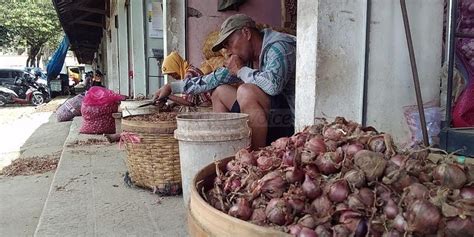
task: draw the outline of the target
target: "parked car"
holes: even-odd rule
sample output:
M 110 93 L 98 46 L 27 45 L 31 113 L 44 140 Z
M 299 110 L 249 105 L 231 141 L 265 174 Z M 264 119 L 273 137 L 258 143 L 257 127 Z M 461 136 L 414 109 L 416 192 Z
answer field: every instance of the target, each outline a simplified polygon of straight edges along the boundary
M 25 72 L 24 70 L 18 69 L 7 69 L 3 68 L 5 69 L 0 69 L 0 85 L 5 84 L 7 84 L 14 85 L 17 78 L 25 78 L 25 76 L 30 76 L 29 73 Z

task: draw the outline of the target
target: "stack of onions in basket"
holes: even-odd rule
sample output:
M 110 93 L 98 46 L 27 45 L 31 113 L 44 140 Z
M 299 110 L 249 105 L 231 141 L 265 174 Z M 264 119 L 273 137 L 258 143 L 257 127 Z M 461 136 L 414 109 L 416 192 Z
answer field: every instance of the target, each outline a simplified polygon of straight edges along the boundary
M 212 189 L 203 191 L 202 195 L 213 207 L 234 217 L 262 226 L 274 228 L 298 236 L 403 236 L 407 235 L 422 236 L 474 236 L 474 167 L 451 162 L 451 157 L 444 152 L 436 163 L 427 158 L 431 149 L 400 152 L 394 146 L 390 135 L 381 133 L 370 127 L 365 128 L 358 124 L 339 117 L 332 123 L 325 122 L 309 127 L 291 137 L 280 138 L 269 146 L 257 151 L 240 150 L 226 166 L 225 172 L 216 167 L 216 176 Z

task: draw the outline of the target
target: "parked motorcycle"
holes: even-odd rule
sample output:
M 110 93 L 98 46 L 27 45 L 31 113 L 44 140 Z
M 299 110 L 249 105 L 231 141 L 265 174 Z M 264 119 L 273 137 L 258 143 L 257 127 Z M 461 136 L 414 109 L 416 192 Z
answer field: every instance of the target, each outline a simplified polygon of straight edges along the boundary
M 40 91 L 41 86 L 30 82 L 26 82 L 19 78 L 15 81 L 15 85 L 5 84 L 0 87 L 0 106 L 4 106 L 7 104 L 29 104 L 38 105 L 43 104 L 48 97 L 44 95 L 42 91 Z M 43 88 L 44 93 L 48 93 L 44 87 Z

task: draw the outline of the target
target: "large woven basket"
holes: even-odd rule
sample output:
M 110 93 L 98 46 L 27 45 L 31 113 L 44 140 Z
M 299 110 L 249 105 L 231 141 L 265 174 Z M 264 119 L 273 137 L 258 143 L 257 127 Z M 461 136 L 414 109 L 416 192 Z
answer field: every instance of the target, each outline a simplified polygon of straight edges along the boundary
M 176 121 L 165 121 L 153 122 L 128 120 L 132 116 L 122 119 L 122 131 L 129 132 L 134 136 L 139 138 L 140 142 L 132 142 L 133 139 L 123 139 L 127 152 L 127 165 L 131 181 L 138 186 L 152 189 L 153 191 L 163 195 L 176 195 L 181 193 L 181 180 L 179 156 L 178 141 L 173 138 L 173 133 L 176 128 Z

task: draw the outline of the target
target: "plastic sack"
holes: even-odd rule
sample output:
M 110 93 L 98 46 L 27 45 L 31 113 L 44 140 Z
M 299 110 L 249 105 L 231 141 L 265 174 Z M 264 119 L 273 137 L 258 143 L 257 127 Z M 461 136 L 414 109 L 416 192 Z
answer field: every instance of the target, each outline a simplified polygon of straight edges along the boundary
M 85 97 L 82 104 L 81 110 L 83 121 L 80 131 L 80 133 L 91 134 L 111 134 L 115 133 L 115 120 L 111 114 L 118 112 L 118 106 L 120 102 L 125 97 L 105 88 L 95 86 L 90 88 Z
M 405 119 L 410 131 L 410 141 L 408 145 L 410 147 L 414 147 L 418 145 L 423 143 L 423 136 L 421 128 L 420 115 L 419 117 L 418 107 L 415 105 L 404 107 L 404 115 Z M 429 140 L 430 145 L 439 144 L 439 140 L 438 136 L 441 130 L 441 116 L 442 118 L 441 108 L 437 106 L 432 105 L 428 104 L 424 106 L 424 110 L 427 129 Z
M 92 86 L 88 91 L 83 101 L 83 104 L 93 106 L 98 106 L 111 104 L 116 103 L 124 99 L 125 99 L 123 95 L 118 94 L 111 90 L 102 87 L 96 86 Z
M 75 116 L 81 116 L 81 107 L 84 97 L 84 95 L 80 94 L 68 100 L 59 107 L 56 112 L 57 121 L 59 122 L 68 121 L 72 120 Z
M 452 122 L 454 127 L 474 127 L 474 83 L 471 78 L 471 81 L 465 90 L 462 92 L 455 105 L 452 112 Z
M 93 106 L 88 105 L 84 105 L 81 107 L 81 111 L 83 119 L 82 125 L 79 133 L 90 134 L 111 134 L 115 133 L 115 119 L 111 116 L 118 111 L 118 102 L 113 102 L 115 103 L 105 105 Z

